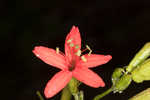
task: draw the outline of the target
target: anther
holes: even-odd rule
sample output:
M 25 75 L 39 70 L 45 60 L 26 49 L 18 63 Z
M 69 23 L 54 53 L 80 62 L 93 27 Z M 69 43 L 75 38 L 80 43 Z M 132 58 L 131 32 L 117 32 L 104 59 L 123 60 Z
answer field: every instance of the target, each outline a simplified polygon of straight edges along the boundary
M 77 56 L 80 56 L 81 54 L 81 50 L 78 50 L 76 53 Z
M 60 48 L 56 47 L 56 53 L 59 54 L 59 49 Z
M 84 62 L 87 62 L 87 59 L 83 56 L 81 56 L 81 60 Z
M 38 53 L 36 56 L 39 57 Z
M 67 43 L 71 43 L 73 39 L 69 39 L 68 41 L 67 39 Z

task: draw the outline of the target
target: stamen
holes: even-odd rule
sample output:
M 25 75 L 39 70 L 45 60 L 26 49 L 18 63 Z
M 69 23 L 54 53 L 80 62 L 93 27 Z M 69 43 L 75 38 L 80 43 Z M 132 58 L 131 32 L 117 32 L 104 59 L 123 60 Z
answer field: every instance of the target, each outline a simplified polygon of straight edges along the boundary
M 83 56 L 81 56 L 81 60 L 84 62 L 87 62 L 87 59 Z
M 86 47 L 88 50 L 91 50 L 89 46 L 87 44 Z
M 88 55 L 90 56 L 92 52 L 91 48 L 87 45 L 86 46 L 86 47 L 89 51 Z
M 86 49 L 82 50 L 82 53 L 86 51 L 87 49 L 88 51 L 87 47 Z
M 80 56 L 81 54 L 81 50 L 78 50 L 76 53 L 77 56 Z
M 56 53 L 59 54 L 59 47 L 56 47 Z
M 68 41 L 67 39 L 67 43 L 71 43 L 73 39 L 69 39 Z

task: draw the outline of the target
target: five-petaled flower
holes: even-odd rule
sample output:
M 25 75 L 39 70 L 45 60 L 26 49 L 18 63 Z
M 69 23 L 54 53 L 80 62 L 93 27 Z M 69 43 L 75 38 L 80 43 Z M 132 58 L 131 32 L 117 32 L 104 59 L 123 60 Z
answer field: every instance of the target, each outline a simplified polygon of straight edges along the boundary
M 65 54 L 61 53 L 58 48 L 56 50 L 49 48 L 41 46 L 36 46 L 33 51 L 34 54 L 43 61 L 48 64 L 56 67 L 60 69 L 61 69 L 61 71 L 55 74 L 49 82 L 48 82 L 44 91 L 45 96 L 48 98 L 52 97 L 53 96 L 63 89 L 71 79 L 73 77 L 89 86 L 97 88 L 98 87 L 104 87 L 105 85 L 105 84 L 101 78 L 95 73 L 89 69 L 87 68 L 92 68 L 106 63 L 112 58 L 110 55 L 106 55 L 90 54 L 81 55 L 82 51 L 81 50 L 81 40 L 80 33 L 78 29 L 78 27 L 73 26 L 70 32 L 67 36 L 65 42 Z M 89 49 L 88 45 L 87 48 L 88 49 Z

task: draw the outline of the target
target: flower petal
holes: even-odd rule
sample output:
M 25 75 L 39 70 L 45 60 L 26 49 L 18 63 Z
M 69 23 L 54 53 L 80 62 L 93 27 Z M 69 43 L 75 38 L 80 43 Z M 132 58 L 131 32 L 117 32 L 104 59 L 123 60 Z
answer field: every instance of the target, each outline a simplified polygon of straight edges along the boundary
M 88 68 L 92 68 L 106 63 L 113 58 L 111 57 L 113 56 L 107 55 L 102 55 L 93 54 L 89 55 L 84 55 L 84 56 L 87 61 L 86 62 L 82 60 L 82 59 L 78 62 L 79 66 L 84 66 Z
M 52 97 L 60 91 L 65 87 L 72 77 L 72 73 L 68 71 L 62 71 L 58 72 L 57 74 L 55 74 L 53 78 L 48 82 L 44 91 L 44 93 L 46 97 L 47 98 L 51 98 Z
M 43 61 L 48 64 L 54 66 L 58 68 L 63 69 L 67 68 L 67 63 L 66 65 L 65 57 L 63 55 L 56 53 L 57 52 L 53 49 L 48 48 L 46 47 L 40 46 L 36 46 L 33 51 L 34 54 Z
M 85 67 L 86 68 L 81 67 L 77 67 L 73 72 L 73 77 L 74 77 L 78 80 L 92 87 L 95 87 L 96 88 L 101 86 L 102 87 L 106 86 L 105 85 L 104 81 L 95 73 L 90 70 L 89 69 Z
M 67 36 L 65 42 L 65 54 L 69 61 L 71 61 L 73 57 L 75 54 L 75 52 L 81 49 L 81 40 L 80 33 L 78 27 L 73 26 L 70 32 Z M 74 47 L 71 47 L 70 44 L 73 44 Z M 75 45 L 77 47 L 75 50 Z

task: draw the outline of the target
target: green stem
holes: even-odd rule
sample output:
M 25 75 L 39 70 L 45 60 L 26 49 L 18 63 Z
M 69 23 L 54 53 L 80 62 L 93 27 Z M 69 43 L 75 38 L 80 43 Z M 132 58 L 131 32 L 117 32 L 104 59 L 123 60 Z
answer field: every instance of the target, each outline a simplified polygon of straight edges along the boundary
M 79 96 L 77 92 L 76 94 L 73 95 L 75 100 L 79 100 Z
M 38 96 L 40 100 L 44 100 L 44 99 L 39 91 L 36 92 L 36 93 Z
M 84 100 L 84 95 L 83 91 L 80 91 L 80 100 Z
M 79 91 L 78 93 L 73 94 L 74 98 L 74 100 L 84 100 L 84 95 L 83 91 Z
M 69 89 L 68 90 L 68 86 L 67 86 L 63 89 L 61 97 L 61 100 L 71 100 L 72 95 Z
M 93 100 L 99 100 L 110 93 L 111 91 L 112 93 L 112 88 L 111 88 L 107 90 L 106 91 L 99 95 L 95 96 Z

